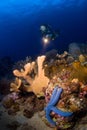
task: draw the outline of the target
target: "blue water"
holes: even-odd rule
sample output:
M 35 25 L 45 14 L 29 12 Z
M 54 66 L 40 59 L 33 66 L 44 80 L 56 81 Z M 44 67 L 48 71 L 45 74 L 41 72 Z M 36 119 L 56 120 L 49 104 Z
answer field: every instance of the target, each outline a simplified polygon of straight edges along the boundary
M 68 45 L 72 42 L 83 43 L 87 44 L 86 42 L 87 40 L 87 0 L 0 0 L 0 58 L 4 57 L 5 56 L 9 56 L 15 60 L 19 60 L 23 59 L 27 56 L 37 57 L 38 55 L 42 54 L 47 51 L 53 49 L 57 49 L 59 53 L 63 52 L 63 51 L 68 49 Z M 41 39 L 41 35 L 39 30 L 39 26 L 43 24 L 50 24 L 53 28 L 57 30 L 57 29 L 60 30 L 60 36 L 52 42 L 45 48 L 44 49 L 43 44 Z

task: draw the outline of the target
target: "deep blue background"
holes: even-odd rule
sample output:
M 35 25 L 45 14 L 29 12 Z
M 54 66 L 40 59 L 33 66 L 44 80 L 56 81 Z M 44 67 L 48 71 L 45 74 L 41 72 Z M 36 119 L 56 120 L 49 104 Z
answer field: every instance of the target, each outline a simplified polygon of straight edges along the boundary
M 57 49 L 59 53 L 63 52 L 63 51 L 68 49 L 68 46 L 71 42 L 84 43 L 86 44 L 87 38 L 87 0 L 0 0 L 0 58 L 4 57 L 5 56 L 9 56 L 15 60 L 19 60 L 23 59 L 27 56 L 30 56 L 35 57 L 41 54 L 42 54 L 48 50 L 55 49 Z M 44 48 L 41 39 L 41 35 L 39 30 L 39 26 L 43 24 L 50 24 L 55 30 L 59 29 L 60 31 L 60 35 L 55 41 L 51 42 L 49 46 L 46 47 L 48 48 Z

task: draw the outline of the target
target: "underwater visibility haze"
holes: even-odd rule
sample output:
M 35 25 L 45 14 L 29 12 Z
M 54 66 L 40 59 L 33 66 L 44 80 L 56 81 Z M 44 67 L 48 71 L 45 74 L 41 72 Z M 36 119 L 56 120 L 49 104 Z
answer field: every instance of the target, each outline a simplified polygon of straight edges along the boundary
M 87 130 L 87 0 L 0 0 L 0 130 L 63 130 Z
M 23 59 L 27 56 L 37 57 L 37 56 L 42 54 L 49 50 L 54 49 L 58 50 L 59 54 L 60 53 L 68 49 L 69 44 L 73 42 L 80 43 L 85 43 L 86 45 L 87 37 L 87 0 L 33 0 L 0 0 L 0 58 L 5 57 L 3 56 L 8 56 L 15 60 L 19 60 Z M 50 25 L 54 31 L 58 31 L 59 34 L 57 38 L 49 43 L 49 45 L 43 46 L 42 36 L 40 30 L 40 26 L 42 25 Z

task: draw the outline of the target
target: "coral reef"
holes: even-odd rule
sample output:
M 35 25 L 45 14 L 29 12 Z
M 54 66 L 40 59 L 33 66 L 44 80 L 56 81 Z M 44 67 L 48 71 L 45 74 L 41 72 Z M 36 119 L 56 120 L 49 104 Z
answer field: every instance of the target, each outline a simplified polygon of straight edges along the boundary
M 65 81 L 63 77 L 63 79 L 58 79 L 62 76 L 59 77 L 56 77 L 56 79 L 51 80 L 45 92 L 45 99 L 47 104 L 46 108 L 47 107 L 49 106 L 49 103 L 51 103 L 52 95 L 55 89 L 55 85 L 62 86 L 60 87 L 64 90 L 63 91 L 61 95 L 61 97 L 57 103 L 55 105 L 56 109 L 52 109 L 54 108 L 50 106 L 49 109 L 48 110 L 50 111 L 47 117 L 47 111 L 45 117 L 45 119 L 46 117 L 50 125 L 55 124 L 55 126 L 59 129 L 65 129 L 73 127 L 74 124 L 76 120 L 75 118 L 76 114 L 74 113 L 77 113 L 77 116 L 83 112 L 83 111 L 87 111 L 86 109 L 87 105 L 87 98 L 85 97 L 87 94 L 87 92 L 82 90 L 82 88 L 83 84 L 80 84 L 79 80 L 78 79 L 74 79 L 70 81 L 69 82 L 67 76 Z M 72 116 L 65 117 L 64 115 L 61 115 L 60 111 L 66 112 L 70 112 L 73 113 Z M 50 115 L 50 117 L 51 119 L 49 121 L 49 117 Z M 56 93 L 54 97 L 58 96 L 56 95 Z M 60 110 L 58 113 L 57 110 Z M 52 123 L 51 121 L 52 119 Z
M 60 55 L 61 54 L 57 54 L 54 58 L 55 59 L 50 59 L 50 61 L 45 61 L 44 63 L 44 67 L 45 75 L 51 79 L 57 74 L 64 68 L 67 68 L 74 60 L 74 59 L 68 52 L 64 51 L 64 53 Z
M 29 56 L 27 56 L 24 60 L 20 60 L 14 63 L 12 70 L 13 68 L 13 70 L 17 69 L 20 70 L 20 68 L 23 69 L 25 64 L 30 63 L 32 62 L 32 58 Z
M 70 43 L 69 46 L 69 52 L 76 60 L 78 57 L 81 53 L 81 49 L 77 43 L 73 42 L 74 43 Z
M 79 80 L 80 81 L 86 84 L 87 82 L 87 66 L 85 66 L 82 64 L 80 63 L 82 62 L 76 61 L 74 63 L 73 61 L 73 65 L 72 63 L 74 69 L 72 73 L 72 77 L 74 78 L 78 78 Z
M 44 109 L 45 103 L 45 99 L 38 99 L 36 95 L 32 93 L 28 93 L 24 95 L 22 94 L 16 93 L 12 92 L 14 93 L 11 93 L 4 97 L 2 103 L 3 105 L 6 109 L 9 115 L 17 115 L 17 114 L 20 110 L 21 112 L 25 117 L 30 118 L 34 115 L 35 112 L 42 111 Z
M 87 54 L 87 44 L 83 43 L 78 43 L 74 42 L 69 44 L 69 49 L 68 50 L 71 55 L 76 59 L 79 59 L 77 58 L 81 55 L 83 55 Z
M 11 88 L 10 86 L 10 91 L 20 92 L 19 91 L 19 89 L 22 83 L 22 80 L 18 78 L 15 78 L 15 82 L 10 84 Z
M 79 58 L 80 63 L 82 63 L 86 62 L 86 58 L 82 53 L 81 55 L 80 53 Z
M 24 67 L 24 71 L 23 69 L 19 71 L 20 70 L 14 70 L 13 73 L 14 75 L 20 78 L 22 78 L 27 81 L 28 85 L 29 84 L 26 88 L 26 84 L 24 87 L 24 88 L 28 93 L 28 91 L 32 91 L 37 95 L 42 92 L 43 88 L 43 87 L 47 86 L 48 82 L 49 82 L 49 78 L 45 76 L 43 67 L 43 63 L 45 59 L 45 56 L 41 56 L 37 58 L 37 63 L 38 71 L 36 75 L 35 75 L 33 79 L 32 77 L 32 73 L 36 72 L 35 71 L 35 62 L 27 63 Z M 18 85 L 14 83 L 12 84 L 11 85 L 11 90 L 13 87 L 14 92 L 16 90 L 14 89 L 19 89 L 21 87 L 21 83 L 19 87 Z
M 46 113 L 46 117 L 49 122 L 53 125 L 55 126 L 56 124 L 56 122 L 51 119 L 50 115 L 51 111 L 52 111 L 57 114 L 64 117 L 68 117 L 72 115 L 73 113 L 74 112 L 70 112 L 62 111 L 59 109 L 55 107 L 56 103 L 59 101 L 60 95 L 62 91 L 62 88 L 61 88 L 57 86 L 56 86 L 53 91 L 51 98 L 46 108 L 45 109 Z
M 4 97 L 2 102 L 4 107 L 6 108 L 9 115 L 15 115 L 20 111 L 24 116 L 28 118 L 32 118 L 36 112 L 40 112 L 44 111 L 44 114 L 40 115 L 42 119 L 48 126 L 53 127 L 59 130 L 69 129 L 71 130 L 75 124 L 78 120 L 78 116 L 81 119 L 87 112 L 87 64 L 86 66 L 87 60 L 87 55 L 82 53 L 81 48 L 80 48 L 74 44 L 75 49 L 78 50 L 78 55 L 76 52 L 74 56 L 65 51 L 61 54 L 57 54 L 55 50 L 46 54 L 46 56 L 38 56 L 36 60 L 34 61 L 27 62 L 24 65 L 25 61 L 23 62 L 22 67 L 19 64 L 19 68 L 13 70 L 13 73 L 15 77 L 12 81 L 10 85 L 10 93 L 6 96 Z M 71 53 L 74 54 L 73 50 L 71 50 Z

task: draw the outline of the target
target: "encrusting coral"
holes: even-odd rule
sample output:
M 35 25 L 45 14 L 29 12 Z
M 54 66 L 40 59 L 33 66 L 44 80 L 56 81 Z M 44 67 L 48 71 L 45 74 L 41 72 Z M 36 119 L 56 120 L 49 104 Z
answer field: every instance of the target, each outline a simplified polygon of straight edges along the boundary
M 28 92 L 32 91 L 33 92 L 37 95 L 41 93 L 42 93 L 43 87 L 44 89 L 45 85 L 46 87 L 49 81 L 49 78 L 45 76 L 43 67 L 43 63 L 45 59 L 45 56 L 44 55 L 42 56 L 37 57 L 37 63 L 38 69 L 37 76 L 36 74 L 34 78 L 33 78 L 30 76 L 32 71 L 34 71 L 35 67 L 35 62 L 29 63 L 28 63 L 24 66 L 24 70 L 19 70 L 21 71 L 17 70 L 14 70 L 13 73 L 14 75 L 20 78 L 22 78 L 28 82 L 26 83 L 30 84 L 26 87 L 25 85 L 25 90 Z M 17 88 L 18 90 L 21 86 L 21 83 L 20 85 L 20 86 L 19 86 L 15 84 L 14 87 L 15 88 Z M 11 83 L 11 88 L 14 88 L 12 86 L 14 85 L 12 84 Z M 15 90 L 17 89 L 13 89 Z

